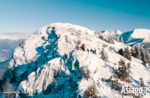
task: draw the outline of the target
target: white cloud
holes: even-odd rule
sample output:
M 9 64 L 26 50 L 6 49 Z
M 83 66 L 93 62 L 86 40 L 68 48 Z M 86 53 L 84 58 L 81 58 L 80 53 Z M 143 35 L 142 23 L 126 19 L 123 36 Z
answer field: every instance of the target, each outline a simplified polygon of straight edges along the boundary
M 18 32 L 12 31 L 0 30 L 0 34 L 11 35 L 26 36 L 27 36 L 31 34 L 33 33 L 25 32 L 20 32 L 16 31 Z
M 31 32 L 25 32 L 13 31 L 1 30 L 0 29 L 0 33 L 30 33 L 31 35 Z
M 0 30 L 0 33 L 6 33 L 8 31 L 2 30 Z

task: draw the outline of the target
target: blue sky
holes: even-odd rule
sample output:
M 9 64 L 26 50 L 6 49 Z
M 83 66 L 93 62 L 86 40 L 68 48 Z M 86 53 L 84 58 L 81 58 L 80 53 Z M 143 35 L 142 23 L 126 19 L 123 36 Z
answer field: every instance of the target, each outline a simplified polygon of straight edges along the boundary
M 51 23 L 57 22 L 66 23 L 71 23 L 90 28 L 92 28 L 95 30 L 107 30 L 105 29 L 114 30 L 129 31 L 137 28 L 141 28 L 150 29 L 150 0 L 0 0 L 0 33 L 6 32 L 21 33 L 32 33 L 36 31 L 38 29 Z

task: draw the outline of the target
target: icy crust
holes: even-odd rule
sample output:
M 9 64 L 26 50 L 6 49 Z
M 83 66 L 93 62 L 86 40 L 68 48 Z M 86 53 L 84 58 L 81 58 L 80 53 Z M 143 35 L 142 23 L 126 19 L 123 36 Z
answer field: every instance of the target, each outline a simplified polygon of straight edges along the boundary
M 11 82 L 16 84 L 17 90 L 21 92 L 20 96 L 27 97 L 32 97 L 37 96 L 35 97 L 54 98 L 73 98 L 81 96 L 82 97 L 84 96 L 84 92 L 86 91 L 88 87 L 93 86 L 97 89 L 97 95 L 101 97 L 116 98 L 121 98 L 122 96 L 119 92 L 111 88 L 111 82 L 107 83 L 107 82 L 102 81 L 102 78 L 109 79 L 118 67 L 119 67 L 118 62 L 121 58 L 124 59 L 126 64 L 131 62 L 131 75 L 133 82 L 129 84 L 123 81 L 119 80 L 117 81 L 127 87 L 128 86 L 139 85 L 138 81 L 142 76 L 145 85 L 149 87 L 150 75 L 149 68 L 142 65 L 140 60 L 138 60 L 132 57 L 132 60 L 130 61 L 115 52 L 119 49 L 128 47 L 124 44 L 116 41 L 114 44 L 110 44 L 98 38 L 94 31 L 87 28 L 67 23 L 53 23 L 42 28 L 37 31 L 24 41 L 21 46 L 17 47 L 14 52 L 13 56 L 9 64 L 8 69 L 3 77 L 4 78 L 8 77 Z M 80 46 L 84 43 L 86 45 L 86 49 L 96 49 L 97 53 L 96 55 L 91 52 L 83 51 L 81 49 L 77 50 L 76 47 L 78 40 L 82 40 Z M 108 62 L 102 61 L 100 53 L 103 47 L 108 54 Z M 86 79 L 82 73 L 82 69 L 89 69 L 89 74 L 90 78 Z M 114 48 L 114 50 L 110 50 L 110 47 Z

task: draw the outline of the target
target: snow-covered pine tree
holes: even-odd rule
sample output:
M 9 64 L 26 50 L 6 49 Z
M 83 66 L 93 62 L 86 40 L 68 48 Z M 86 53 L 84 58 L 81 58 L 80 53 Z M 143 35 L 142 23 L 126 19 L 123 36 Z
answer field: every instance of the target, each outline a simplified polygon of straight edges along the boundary
M 124 43 L 123 38 L 121 36 L 120 41 L 122 43 Z
M 135 57 L 135 51 L 132 47 L 130 50 L 132 56 Z
M 129 60 L 131 60 L 131 51 L 130 53 L 128 46 L 126 49 L 125 47 L 124 56 L 124 57 L 128 59 Z
M 122 48 L 118 50 L 118 53 L 123 56 L 124 54 L 124 52 Z
M 22 40 L 21 47 L 24 48 L 25 42 L 25 40 Z
M 114 43 L 113 35 L 111 35 L 107 37 L 107 42 L 111 44 L 115 44 Z
M 99 38 L 104 41 L 105 41 L 105 39 L 101 33 L 99 36 Z
M 138 47 L 134 47 L 135 51 L 135 56 L 137 59 L 141 59 L 141 55 L 140 48 Z
M 116 41 L 120 42 L 119 41 L 119 37 L 116 37 Z
M 138 79 L 141 80 L 139 82 L 141 87 L 144 87 L 144 83 L 143 78 Z
M 117 38 L 116 35 L 112 35 L 113 40 L 116 40 L 117 42 Z
M 141 48 L 140 50 L 141 52 L 141 58 L 143 65 L 147 66 L 146 65 L 146 57 L 145 50 Z
M 108 56 L 107 52 L 103 49 L 105 48 L 102 48 L 101 55 L 101 59 L 102 59 L 107 62 L 108 60 Z
M 148 51 L 145 51 L 145 56 L 147 64 L 148 63 L 150 63 L 150 55 Z

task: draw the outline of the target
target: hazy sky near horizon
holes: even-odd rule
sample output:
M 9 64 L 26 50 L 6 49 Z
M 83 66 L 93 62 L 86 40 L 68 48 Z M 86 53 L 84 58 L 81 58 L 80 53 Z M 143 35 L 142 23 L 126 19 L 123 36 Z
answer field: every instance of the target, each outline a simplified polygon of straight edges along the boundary
M 0 33 L 8 32 L 19 33 L 32 33 L 36 31 L 38 29 L 51 23 L 59 22 L 64 23 L 69 23 L 78 25 L 90 28 L 92 28 L 95 30 L 119 30 L 123 31 L 123 32 L 132 30 L 137 28 L 141 28 L 150 29 L 150 0 L 0 0 Z

